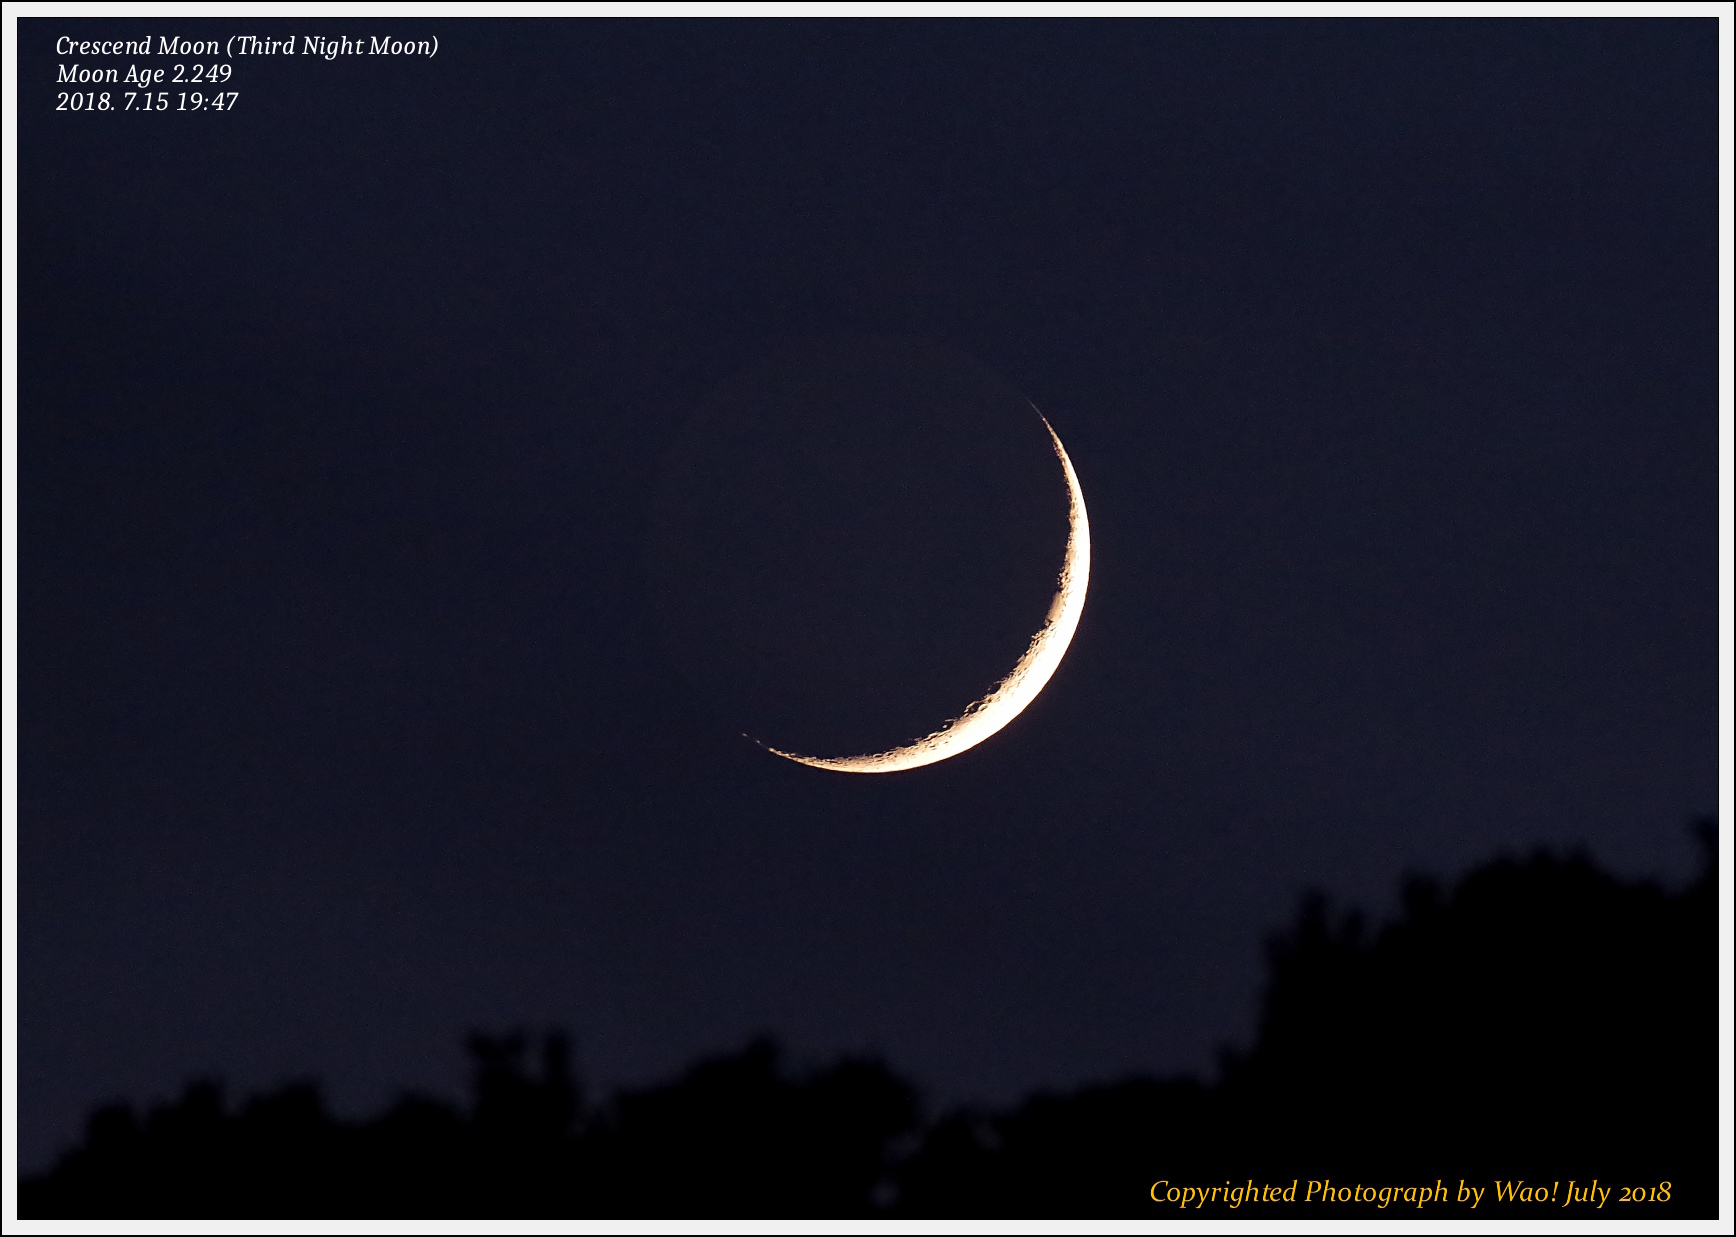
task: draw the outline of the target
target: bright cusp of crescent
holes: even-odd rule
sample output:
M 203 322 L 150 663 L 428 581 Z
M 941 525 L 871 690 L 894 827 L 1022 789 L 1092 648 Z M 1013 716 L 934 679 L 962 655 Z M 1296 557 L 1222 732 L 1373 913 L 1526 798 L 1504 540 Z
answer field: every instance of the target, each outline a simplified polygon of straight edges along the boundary
M 1044 418 L 1068 485 L 1070 534 L 1057 588 L 1044 623 L 1015 667 L 993 690 L 939 730 L 900 748 L 870 754 L 833 758 L 813 757 L 767 747 L 778 756 L 818 768 L 853 773 L 891 773 L 930 765 L 974 747 L 1000 731 L 1025 710 L 1049 682 L 1070 645 L 1082 613 L 1090 570 L 1090 535 L 1084 499 L 1075 471 L 1056 433 Z

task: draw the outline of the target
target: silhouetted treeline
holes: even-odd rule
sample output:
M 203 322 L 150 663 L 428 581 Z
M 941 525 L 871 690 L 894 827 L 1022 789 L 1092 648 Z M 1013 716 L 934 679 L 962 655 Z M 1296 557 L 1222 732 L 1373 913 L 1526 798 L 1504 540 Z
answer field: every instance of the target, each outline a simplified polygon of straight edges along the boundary
M 410 1097 L 368 1123 L 335 1121 L 311 1086 L 291 1087 L 228 1111 L 209 1082 L 142 1118 L 120 1106 L 94 1114 L 85 1140 L 46 1175 L 21 1183 L 23 1217 L 200 1216 L 1107 1216 L 1200 1215 L 1507 1215 L 1649 1218 L 1715 1215 L 1717 972 L 1712 826 L 1706 824 L 1706 870 L 1682 893 L 1612 879 L 1582 858 L 1493 862 L 1449 891 L 1419 880 L 1405 888 L 1403 915 L 1377 934 L 1315 898 L 1272 948 L 1263 1017 L 1252 1049 L 1227 1055 L 1216 1082 L 1139 1080 L 1031 1099 L 1009 1113 L 955 1112 L 924 1122 L 914 1089 L 876 1061 L 848 1060 L 813 1075 L 791 1076 L 769 1040 L 694 1067 L 675 1082 L 588 1107 L 560 1036 L 545 1038 L 534 1066 L 526 1037 L 473 1038 L 474 1099 L 467 1109 Z M 1379 1205 L 1380 1187 L 1414 1187 Z M 1180 1190 L 1223 1188 L 1202 1201 Z

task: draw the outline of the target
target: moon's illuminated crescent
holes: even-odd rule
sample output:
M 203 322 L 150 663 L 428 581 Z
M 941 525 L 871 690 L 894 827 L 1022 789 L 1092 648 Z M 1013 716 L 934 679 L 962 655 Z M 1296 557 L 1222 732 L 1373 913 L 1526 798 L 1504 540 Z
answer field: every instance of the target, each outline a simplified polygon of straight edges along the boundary
M 1074 468 L 1052 426 L 1043 418 L 1068 484 L 1070 533 L 1056 591 L 1043 625 L 1018 663 L 991 691 L 937 731 L 904 746 L 878 753 L 832 758 L 808 756 L 764 746 L 775 754 L 812 767 L 850 773 L 891 773 L 929 765 L 966 751 L 996 734 L 1027 708 L 1049 681 L 1066 653 L 1080 620 L 1088 584 L 1091 554 L 1089 528 L 1083 495 Z

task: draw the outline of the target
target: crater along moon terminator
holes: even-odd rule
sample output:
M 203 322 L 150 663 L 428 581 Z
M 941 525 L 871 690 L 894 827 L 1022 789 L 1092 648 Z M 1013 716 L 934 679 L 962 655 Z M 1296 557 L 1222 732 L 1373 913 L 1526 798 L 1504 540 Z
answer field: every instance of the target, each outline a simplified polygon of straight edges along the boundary
M 761 743 L 769 751 L 793 761 L 818 768 L 851 773 L 892 773 L 929 765 L 966 751 L 996 734 L 1027 708 L 1049 681 L 1069 647 L 1082 612 L 1090 572 L 1090 535 L 1086 508 L 1077 475 L 1057 434 L 1046 418 L 1041 418 L 1060 462 L 1069 495 L 1069 537 L 1056 591 L 1044 623 L 1012 671 L 990 691 L 937 731 L 908 744 L 886 751 L 843 757 L 819 757 L 786 751 Z

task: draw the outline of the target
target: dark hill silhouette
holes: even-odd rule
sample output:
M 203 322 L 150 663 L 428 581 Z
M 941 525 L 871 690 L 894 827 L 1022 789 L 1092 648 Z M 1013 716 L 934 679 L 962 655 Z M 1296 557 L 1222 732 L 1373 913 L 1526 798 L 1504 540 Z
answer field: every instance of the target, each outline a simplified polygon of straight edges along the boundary
M 1226 1055 L 1218 1082 L 1136 1080 L 1059 1095 L 1037 1095 L 1007 1114 L 958 1112 L 921 1125 L 914 1090 L 878 1062 L 853 1059 L 802 1077 L 786 1071 L 771 1040 L 695 1066 L 676 1081 L 587 1109 L 561 1036 L 547 1036 L 533 1071 L 525 1036 L 471 1038 L 476 1090 L 469 1110 L 411 1097 L 364 1124 L 334 1120 L 311 1085 L 292 1086 L 228 1111 L 216 1086 L 204 1082 L 141 1119 L 127 1106 L 95 1112 L 86 1139 L 47 1174 L 20 1184 L 24 1217 L 205 1216 L 1146 1216 L 1176 1214 L 1178 1202 L 1152 1202 L 1151 1187 L 1255 1187 L 1254 1193 L 1210 1198 L 1193 1215 L 1375 1216 L 1386 1210 L 1359 1187 L 1442 1185 L 1425 1205 L 1389 1195 L 1386 1206 L 1426 1216 L 1592 1215 L 1599 1195 L 1563 1207 L 1569 1188 L 1608 1187 L 1599 1218 L 1709 1217 L 1715 1214 L 1717 977 L 1713 829 L 1704 824 L 1705 872 L 1681 893 L 1613 879 L 1581 857 L 1499 861 L 1472 872 L 1449 893 L 1423 880 L 1407 885 L 1401 917 L 1375 935 L 1315 897 L 1272 948 L 1263 1019 L 1251 1050 Z M 1497 1181 L 1546 1189 L 1544 1200 L 1496 1197 Z M 1263 1195 L 1295 1183 L 1289 1201 Z M 1473 1211 L 1464 1190 L 1483 1191 Z

